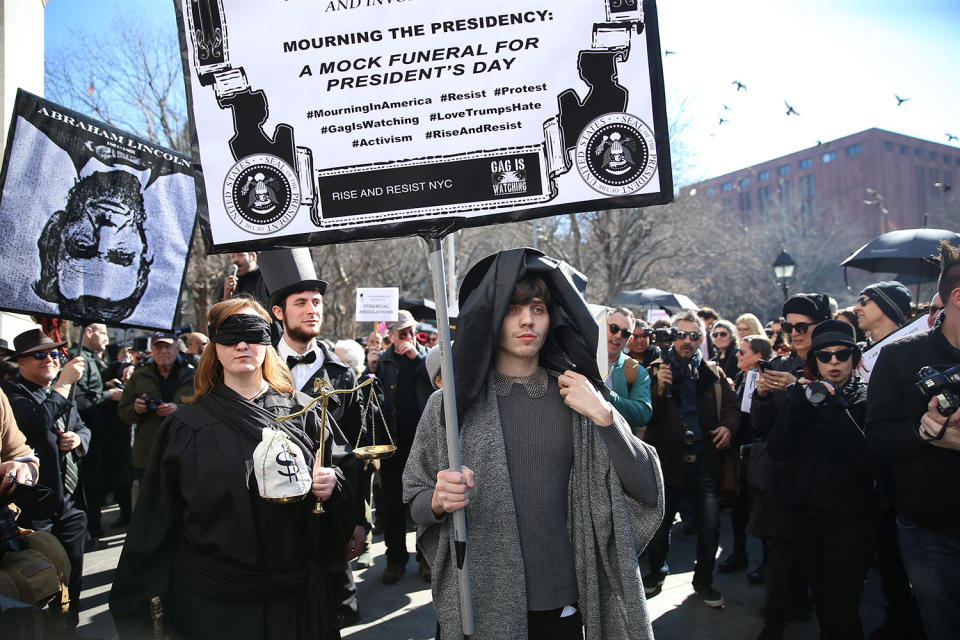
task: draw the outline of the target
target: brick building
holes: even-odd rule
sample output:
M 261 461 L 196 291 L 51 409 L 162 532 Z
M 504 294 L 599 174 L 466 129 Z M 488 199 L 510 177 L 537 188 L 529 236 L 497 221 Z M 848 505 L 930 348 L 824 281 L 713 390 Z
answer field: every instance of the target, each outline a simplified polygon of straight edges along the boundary
M 865 240 L 890 230 L 924 226 L 925 216 L 928 228 L 947 227 L 951 215 L 955 221 L 958 200 L 953 189 L 955 176 L 960 176 L 960 148 L 916 138 L 875 128 L 867 130 L 821 144 L 692 185 L 682 191 L 694 190 L 697 196 L 716 200 L 726 213 L 737 216 L 743 226 L 750 227 L 773 221 L 772 213 L 785 207 L 788 218 L 819 234 L 828 233 L 837 221 L 858 228 Z

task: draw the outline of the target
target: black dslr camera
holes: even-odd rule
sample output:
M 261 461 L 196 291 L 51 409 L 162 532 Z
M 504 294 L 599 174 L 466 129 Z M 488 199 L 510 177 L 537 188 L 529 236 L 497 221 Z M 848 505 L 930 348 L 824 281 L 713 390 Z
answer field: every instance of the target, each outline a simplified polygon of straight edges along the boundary
M 917 374 L 916 386 L 926 398 L 936 398 L 939 412 L 944 416 L 949 416 L 960 408 L 960 365 L 956 365 L 941 372 L 936 368 L 929 366 L 922 367 Z
M 669 328 L 657 328 L 659 329 L 645 328 L 643 331 L 643 336 L 650 338 L 651 343 L 672 343 L 678 339 L 677 330 L 676 328 L 671 327 Z

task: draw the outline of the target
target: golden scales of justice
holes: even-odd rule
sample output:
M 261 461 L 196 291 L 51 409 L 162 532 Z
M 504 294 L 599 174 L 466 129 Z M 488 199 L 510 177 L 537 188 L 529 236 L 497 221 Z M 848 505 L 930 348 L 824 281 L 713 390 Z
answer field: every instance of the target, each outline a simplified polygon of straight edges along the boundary
M 375 393 L 371 389 L 361 417 L 361 428 L 352 453 L 361 460 L 385 459 L 392 456 L 397 448 L 388 427 L 381 407 Z M 328 404 L 330 396 L 354 393 L 365 387 L 372 385 L 373 377 L 369 378 L 352 389 L 333 389 L 327 379 L 319 378 L 314 381 L 314 393 L 318 394 L 301 410 L 292 414 L 275 418 L 279 422 L 304 415 L 316 402 L 321 402 L 321 419 L 320 446 L 316 456 L 320 466 L 324 465 L 324 450 Z M 390 444 L 376 444 L 376 416 L 379 412 Z M 368 417 L 371 436 L 371 445 L 360 447 L 360 440 L 367 429 Z M 318 499 L 312 513 L 321 514 L 325 512 L 323 502 Z

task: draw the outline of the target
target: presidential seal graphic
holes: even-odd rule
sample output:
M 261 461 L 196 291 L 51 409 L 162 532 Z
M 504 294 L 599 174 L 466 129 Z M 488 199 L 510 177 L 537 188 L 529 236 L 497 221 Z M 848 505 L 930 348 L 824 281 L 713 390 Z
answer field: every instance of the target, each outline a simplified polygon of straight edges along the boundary
M 268 154 L 257 154 L 243 158 L 232 167 L 225 177 L 223 192 L 225 207 L 230 218 L 240 228 L 253 234 L 268 234 L 283 228 L 290 223 L 298 211 L 301 199 L 300 187 L 295 170 L 281 158 Z
M 575 151 L 576 165 L 583 180 L 594 190 L 607 195 L 626 195 L 635 193 L 648 183 L 655 173 L 657 166 L 656 146 L 652 130 L 641 119 L 626 113 L 610 113 L 598 117 L 588 124 L 579 136 Z

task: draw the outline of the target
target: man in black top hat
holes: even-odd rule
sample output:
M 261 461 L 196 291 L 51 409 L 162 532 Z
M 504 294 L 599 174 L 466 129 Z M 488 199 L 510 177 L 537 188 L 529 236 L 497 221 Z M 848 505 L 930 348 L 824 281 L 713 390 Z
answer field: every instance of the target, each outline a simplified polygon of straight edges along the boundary
M 317 396 L 321 388 L 332 390 L 347 390 L 357 388 L 358 381 L 352 368 L 344 362 L 319 338 L 323 322 L 323 297 L 328 287 L 328 282 L 316 278 L 315 269 L 307 248 L 281 252 L 272 252 L 269 273 L 265 272 L 274 292 L 270 298 L 270 311 L 282 324 L 283 334 L 275 346 L 290 370 L 294 387 L 310 396 Z M 340 428 L 350 445 L 356 443 L 362 429 L 360 391 L 329 396 L 328 415 Z M 356 586 L 348 563 L 342 575 L 337 605 L 338 626 L 343 627 L 355 623 L 359 617 Z M 361 553 L 365 535 L 363 523 L 364 494 L 356 490 L 353 534 L 344 553 L 349 561 Z M 351 486 L 360 489 L 363 474 L 361 462 L 350 456 L 339 465 Z
M 9 399 L 17 423 L 40 460 L 39 484 L 51 489 L 54 493 L 42 501 L 17 500 L 22 512 L 18 523 L 25 528 L 49 531 L 61 542 L 71 563 L 71 571 L 68 581 L 70 600 L 69 622 L 73 627 L 77 626 L 87 517 L 78 506 L 83 504 L 79 489 L 79 460 L 90 447 L 90 431 L 81 420 L 73 400 L 72 387 L 84 374 L 84 358 L 74 358 L 61 367 L 62 342 L 55 342 L 36 328 L 20 334 L 15 338 L 13 355 L 20 367 L 19 376 L 3 382 L 2 386 Z

